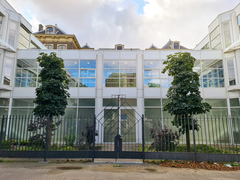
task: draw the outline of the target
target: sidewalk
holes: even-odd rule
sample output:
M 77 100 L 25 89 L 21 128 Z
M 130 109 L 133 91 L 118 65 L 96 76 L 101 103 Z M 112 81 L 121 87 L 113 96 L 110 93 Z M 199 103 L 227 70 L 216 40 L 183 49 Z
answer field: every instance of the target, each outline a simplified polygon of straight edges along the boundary
M 108 180 L 117 179 L 131 179 L 135 180 L 150 179 L 156 179 L 173 180 L 177 179 L 182 180 L 182 179 L 191 180 L 196 179 L 205 180 L 209 180 L 218 179 L 225 180 L 229 179 L 234 180 L 239 180 L 240 175 L 240 171 L 222 172 L 224 171 L 213 171 L 194 169 L 187 169 L 167 168 L 149 164 L 144 164 L 137 162 L 131 162 L 134 164 L 126 164 L 118 163 L 121 167 L 114 167 L 113 162 L 109 163 L 99 163 L 99 161 L 95 163 L 63 162 L 51 161 L 48 163 L 37 163 L 44 159 L 17 159 L 18 161 L 14 162 L 9 160 L 16 160 L 11 158 L 6 158 L 3 160 L 8 162 L 0 162 L 0 180 L 22 179 L 27 180 L 34 179 L 47 179 L 55 180 L 64 179 L 90 179 L 88 180 L 97 179 L 104 179 Z M 106 159 L 100 159 L 101 161 Z

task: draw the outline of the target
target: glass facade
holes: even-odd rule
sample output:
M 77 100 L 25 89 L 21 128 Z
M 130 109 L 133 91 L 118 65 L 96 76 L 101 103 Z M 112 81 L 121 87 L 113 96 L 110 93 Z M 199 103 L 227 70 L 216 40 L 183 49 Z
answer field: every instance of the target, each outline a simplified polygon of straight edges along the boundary
M 15 87 L 37 87 L 37 85 L 38 73 L 39 73 L 41 69 L 38 65 L 38 63 L 36 60 L 32 60 L 18 59 L 17 61 L 17 65 L 15 79 Z
M 201 62 L 202 64 L 202 71 L 201 75 L 202 83 L 202 87 L 206 88 L 217 87 L 224 87 L 224 71 L 223 64 L 222 60 L 205 60 Z
M 136 61 L 104 61 L 103 64 L 103 83 L 104 87 L 136 87 Z
M 4 75 L 4 80 L 3 84 L 6 85 L 11 85 L 11 80 L 13 68 L 13 59 L 7 58 L 5 58 L 5 62 Z
M 9 35 L 8 42 L 13 48 L 15 44 L 15 39 L 17 27 L 17 24 L 14 22 L 10 21 L 9 24 Z
M 229 59 L 231 60 L 227 60 L 228 72 L 228 78 L 229 86 L 236 85 L 235 70 L 234 66 L 234 62 L 233 59 Z
M 171 87 L 172 77 L 168 76 L 168 74 L 167 72 L 164 74 L 160 72 L 164 69 L 165 65 L 163 65 L 163 61 L 149 61 L 145 60 L 144 63 L 144 87 Z
M 18 48 L 21 49 L 25 49 L 29 48 L 30 37 L 30 33 L 27 31 L 21 26 L 20 26 L 19 41 Z
M 220 30 L 219 26 L 216 28 L 210 33 L 211 47 L 213 49 L 219 50 L 222 49 L 221 45 L 221 41 Z
M 225 44 L 225 48 L 231 45 L 232 44 L 231 40 L 231 36 L 229 22 L 228 22 L 224 24 L 223 25 L 224 36 Z

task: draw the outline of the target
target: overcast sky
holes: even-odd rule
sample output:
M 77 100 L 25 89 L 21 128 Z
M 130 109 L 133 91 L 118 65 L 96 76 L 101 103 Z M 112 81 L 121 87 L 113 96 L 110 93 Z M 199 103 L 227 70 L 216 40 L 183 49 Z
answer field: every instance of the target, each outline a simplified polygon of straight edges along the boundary
M 66 0 L 6 0 L 33 25 L 33 32 L 38 31 L 38 24 L 49 25 L 56 25 L 69 34 L 75 34 L 81 46 L 83 46 L 87 43 L 92 47 L 96 49 L 101 48 L 113 48 L 115 44 L 123 44 L 128 48 L 137 48 L 144 49 L 150 47 L 152 43 L 160 48 L 170 39 L 180 41 L 182 45 L 188 48 L 194 48 L 207 34 L 209 25 L 219 14 L 233 9 L 240 1 L 238 0 Z

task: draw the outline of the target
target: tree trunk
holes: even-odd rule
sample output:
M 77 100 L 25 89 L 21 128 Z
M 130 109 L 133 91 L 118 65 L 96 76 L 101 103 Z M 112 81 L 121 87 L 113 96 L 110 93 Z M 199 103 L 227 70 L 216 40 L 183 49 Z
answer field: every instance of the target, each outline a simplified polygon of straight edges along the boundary
M 186 132 L 186 140 L 187 148 L 187 152 L 190 152 L 190 136 L 189 129 L 187 129 Z
M 51 143 L 51 137 L 52 133 L 51 135 L 52 127 L 52 116 L 50 116 L 48 120 L 49 120 L 49 126 L 48 130 L 47 143 L 47 151 L 50 151 Z

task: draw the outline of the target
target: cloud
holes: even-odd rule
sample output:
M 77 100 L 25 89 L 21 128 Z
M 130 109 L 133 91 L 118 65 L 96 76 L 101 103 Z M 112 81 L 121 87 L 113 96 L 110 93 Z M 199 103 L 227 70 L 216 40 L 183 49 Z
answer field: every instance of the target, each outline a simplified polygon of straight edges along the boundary
M 86 0 L 82 1 L 76 0 L 43 0 L 39 1 L 35 0 L 7 0 L 18 11 L 23 14 L 31 14 L 31 18 L 26 17 L 33 26 L 34 31 L 38 31 L 38 24 L 42 23 L 43 25 L 56 24 L 67 33 L 76 35 L 79 42 L 82 46 L 87 43 L 96 49 L 104 47 L 114 47 L 114 44 L 121 43 L 128 47 L 145 49 L 149 47 L 152 43 L 161 48 L 169 39 L 181 41 L 181 44 L 189 48 L 194 48 L 196 44 L 200 42 L 208 33 L 208 26 L 219 14 L 232 9 L 240 2 L 236 0 L 185 0 L 178 1 L 174 0 L 145 0 L 146 3 L 143 9 L 144 14 L 138 14 L 138 5 L 136 0 Z

